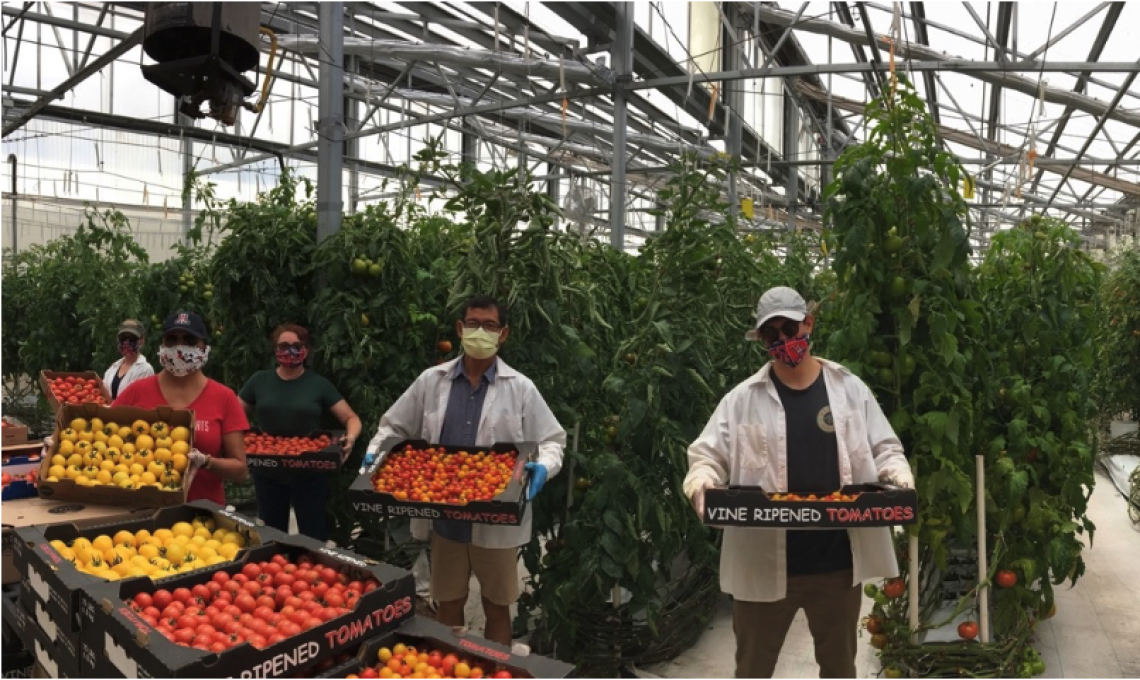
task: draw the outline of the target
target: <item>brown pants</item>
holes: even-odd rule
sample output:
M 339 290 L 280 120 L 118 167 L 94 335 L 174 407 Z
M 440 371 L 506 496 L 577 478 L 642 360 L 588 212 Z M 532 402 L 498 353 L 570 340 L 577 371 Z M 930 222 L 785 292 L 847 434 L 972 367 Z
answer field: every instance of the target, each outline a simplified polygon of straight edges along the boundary
M 733 608 L 733 626 L 737 644 L 736 659 L 736 678 L 772 678 L 787 633 L 799 608 L 804 609 L 815 647 L 815 657 L 820 667 L 820 678 L 854 678 L 858 623 L 860 611 L 860 586 L 852 586 L 853 574 L 851 570 L 816 575 L 788 576 L 786 598 L 773 602 L 747 602 L 735 600 Z

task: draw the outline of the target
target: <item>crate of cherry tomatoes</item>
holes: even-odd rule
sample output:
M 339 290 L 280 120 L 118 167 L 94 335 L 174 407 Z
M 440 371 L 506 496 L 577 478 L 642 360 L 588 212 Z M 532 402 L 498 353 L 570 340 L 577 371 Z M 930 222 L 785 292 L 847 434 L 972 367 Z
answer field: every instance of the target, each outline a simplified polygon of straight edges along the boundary
M 57 413 L 63 405 L 90 403 L 107 407 L 112 401 L 110 393 L 98 373 L 93 371 L 75 372 L 62 372 L 42 370 L 39 377 L 39 383 L 52 411 Z
M 350 501 L 357 512 L 425 519 L 438 519 L 486 524 L 521 525 L 526 507 L 526 462 L 537 459 L 537 444 L 529 442 L 496 444 L 483 447 L 459 447 L 431 444 L 425 441 L 394 439 L 383 444 L 378 459 L 358 477 L 349 490 Z
M 271 435 L 255 428 L 245 434 L 246 461 L 249 469 L 258 471 L 285 470 L 333 472 L 341 468 L 343 453 L 340 443 L 344 431 L 325 430 L 312 432 L 306 436 L 293 436 Z
M 458 634 L 452 628 L 421 617 L 416 617 L 388 634 L 368 641 L 362 645 L 356 659 L 319 677 L 357 678 L 565 678 L 574 670 L 572 665 L 537 655 L 518 655 L 507 647 L 478 637 Z
M 712 526 L 724 526 L 811 529 L 859 528 L 913 524 L 917 522 L 917 498 L 914 490 L 882 484 L 859 484 L 844 486 L 834 491 L 768 493 L 759 487 L 749 486 L 735 486 L 712 488 L 705 491 L 705 523 Z
M 409 572 L 330 547 L 303 536 L 288 536 L 276 542 L 250 549 L 241 561 L 157 583 L 146 576 L 91 586 L 81 612 L 83 641 L 94 651 L 96 676 L 155 677 L 256 677 L 309 676 L 316 666 L 358 647 L 365 640 L 386 633 L 414 615 L 415 582 Z

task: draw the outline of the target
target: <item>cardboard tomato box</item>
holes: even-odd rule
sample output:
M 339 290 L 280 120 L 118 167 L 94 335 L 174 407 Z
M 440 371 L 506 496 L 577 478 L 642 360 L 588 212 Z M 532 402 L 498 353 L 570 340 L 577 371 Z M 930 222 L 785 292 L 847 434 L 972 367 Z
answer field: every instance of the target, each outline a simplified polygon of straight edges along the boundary
M 241 562 L 188 574 L 162 582 L 161 587 L 170 590 L 207 583 L 218 570 L 236 575 L 246 564 L 266 561 L 279 553 L 293 560 L 309 554 L 317 564 L 333 567 L 357 580 L 377 579 L 381 586 L 361 596 L 354 610 L 260 650 L 245 642 L 222 652 L 216 653 L 176 644 L 151 627 L 127 602 L 140 592 L 152 593 L 160 588 L 148 578 L 136 578 L 90 586 L 81 614 L 82 636 L 94 651 L 96 675 L 163 678 L 208 677 L 277 677 L 305 673 L 324 659 L 360 645 L 362 640 L 387 632 L 414 615 L 415 585 L 410 572 L 335 549 L 304 536 L 288 536 L 281 541 L 249 550 Z
M 7 445 L 2 448 L 2 463 L 1 468 L 3 475 L 2 501 L 11 501 L 38 496 L 36 481 L 41 462 L 42 441 L 11 445 Z
M 735 486 L 711 488 L 705 491 L 705 523 L 712 526 L 811 529 L 861 528 L 913 524 L 917 522 L 917 498 L 914 490 L 879 484 L 844 485 L 840 490 L 842 495 L 854 496 L 854 500 L 773 500 L 772 495 L 783 496 L 787 493 L 770 494 L 758 487 Z M 824 498 L 832 491 L 814 492 L 817 498 Z M 801 491 L 798 496 L 805 498 L 814 493 Z
M 262 454 L 246 452 L 247 467 L 253 472 L 337 472 L 342 466 L 342 450 L 338 442 L 346 431 L 322 430 L 305 435 L 311 439 L 324 435 L 330 438 L 330 444 L 322 449 L 315 451 L 306 451 L 299 454 Z M 249 433 L 255 435 L 264 434 L 260 429 L 252 428 Z
M 383 443 L 377 460 L 356 479 L 349 489 L 349 497 L 355 511 L 392 517 L 402 516 L 411 518 L 438 519 L 500 525 L 520 525 L 526 509 L 526 462 L 537 459 L 537 444 L 532 442 L 512 443 L 497 443 L 489 447 L 455 447 L 432 444 L 422 440 L 393 439 Z M 470 453 L 514 451 L 518 453 L 515 468 L 504 491 L 493 499 L 482 501 L 469 501 L 464 505 L 398 499 L 391 493 L 375 491 L 371 480 L 392 453 L 401 451 L 410 446 L 416 448 L 432 448 L 439 449 L 450 455 L 463 451 Z
M 108 406 L 112 401 L 110 392 L 99 374 L 93 371 L 73 372 L 65 372 L 42 370 L 39 377 L 39 383 L 43 393 L 52 411 L 57 413 L 63 405 L 56 397 L 51 388 L 52 381 L 59 378 L 73 377 L 84 381 L 93 380 Z
M 29 430 L 27 426 L 13 418 L 4 415 L 0 421 L 3 425 L 0 428 L 0 446 L 7 447 L 13 445 L 26 444 L 28 441 L 28 436 Z
M 198 518 L 213 520 L 217 527 L 238 533 L 244 538 L 247 546 L 244 551 L 279 540 L 287 535 L 238 514 L 230 512 L 211 502 L 203 500 L 181 506 L 165 508 L 128 519 L 79 527 L 71 522 L 15 528 L 14 557 L 15 568 L 25 576 L 20 599 L 30 611 L 35 603 L 43 603 L 51 617 L 68 631 L 77 632 L 80 628 L 79 611 L 89 585 L 107 583 L 105 579 L 78 570 L 51 545 L 52 541 L 59 540 L 69 544 L 79 537 L 91 539 L 103 534 L 111 535 L 124 530 L 134 533 L 144 529 L 153 534 L 157 529 L 168 528 L 179 522 L 190 522 Z M 225 562 L 200 570 L 213 573 Z M 185 574 L 158 580 L 159 587 L 171 580 Z
M 15 528 L 42 524 L 56 523 L 65 520 L 78 526 L 87 526 L 132 518 L 137 509 L 117 506 L 103 506 L 53 501 L 36 497 L 4 503 L 3 514 L 3 584 L 19 583 L 24 580 L 24 574 L 16 568 L 14 558 L 16 538 Z
M 16 609 L 23 633 L 21 639 L 36 661 L 43 666 L 49 677 L 79 678 L 91 674 L 93 660 L 90 649 L 85 647 L 78 633 L 69 631 L 46 612 L 42 603 L 36 603 L 29 609 L 24 602 L 18 602 Z
M 395 630 L 385 635 L 370 640 L 362 645 L 356 658 L 319 676 L 323 678 L 343 678 L 350 674 L 357 674 L 366 667 L 377 667 L 379 663 L 378 653 L 381 648 L 391 649 L 398 643 L 415 646 L 418 652 L 438 650 L 445 655 L 454 654 L 466 662 L 478 662 L 484 665 L 486 678 L 491 678 L 495 671 L 506 670 L 513 678 L 565 678 L 574 670 L 574 666 L 546 657 L 535 655 L 522 656 L 514 654 L 510 648 L 475 636 L 459 635 L 450 627 L 422 617 L 417 617 L 402 624 Z
M 185 427 L 190 430 L 189 445 L 193 449 L 195 422 L 193 411 L 161 407 L 154 409 L 144 409 L 133 407 L 106 407 L 93 404 L 65 405 L 58 411 L 53 447 L 41 462 L 38 489 L 41 497 L 57 500 L 69 500 L 107 505 L 124 505 L 155 508 L 184 504 L 195 472 L 188 468 L 182 479 L 181 490 L 167 490 L 151 487 L 136 489 L 126 489 L 111 485 L 83 486 L 70 479 L 60 479 L 54 482 L 48 481 L 52 458 L 60 449 L 62 432 L 75 418 L 94 419 L 125 425 L 141 420 L 151 423 L 162 421 L 172 427 Z

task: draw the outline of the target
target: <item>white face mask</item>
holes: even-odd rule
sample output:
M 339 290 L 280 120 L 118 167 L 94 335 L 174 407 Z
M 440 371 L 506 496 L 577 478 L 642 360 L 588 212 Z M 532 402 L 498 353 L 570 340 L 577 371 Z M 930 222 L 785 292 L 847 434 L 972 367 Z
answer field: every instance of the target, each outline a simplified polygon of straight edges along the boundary
M 202 349 L 191 346 L 179 345 L 181 346 L 168 347 L 164 346 L 159 349 L 158 356 L 161 366 L 168 372 L 177 377 L 183 377 L 202 369 L 207 362 L 209 354 L 209 347 Z
M 480 328 L 472 330 L 464 329 L 462 337 L 462 343 L 465 353 L 475 359 L 482 360 L 489 359 L 497 353 L 501 332 L 492 333 Z

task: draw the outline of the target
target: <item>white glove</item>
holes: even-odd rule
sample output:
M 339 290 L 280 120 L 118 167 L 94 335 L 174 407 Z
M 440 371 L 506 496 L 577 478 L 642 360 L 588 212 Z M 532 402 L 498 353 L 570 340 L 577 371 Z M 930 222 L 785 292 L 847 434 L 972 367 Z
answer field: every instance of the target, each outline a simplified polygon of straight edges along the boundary
M 52 435 L 49 435 L 44 437 L 42 441 L 43 445 L 42 455 L 46 457 L 49 455 L 54 445 L 54 439 Z
M 884 483 L 889 484 L 906 489 L 913 489 L 915 484 L 912 473 L 908 470 L 884 470 L 879 473 L 879 480 Z
M 697 487 L 690 496 L 692 505 L 698 516 L 703 521 L 704 520 L 705 498 L 705 491 L 715 486 L 710 480 L 703 480 L 698 483 Z
M 192 468 L 204 467 L 208 460 L 208 456 L 202 453 L 196 449 L 192 449 L 188 455 L 189 466 Z

